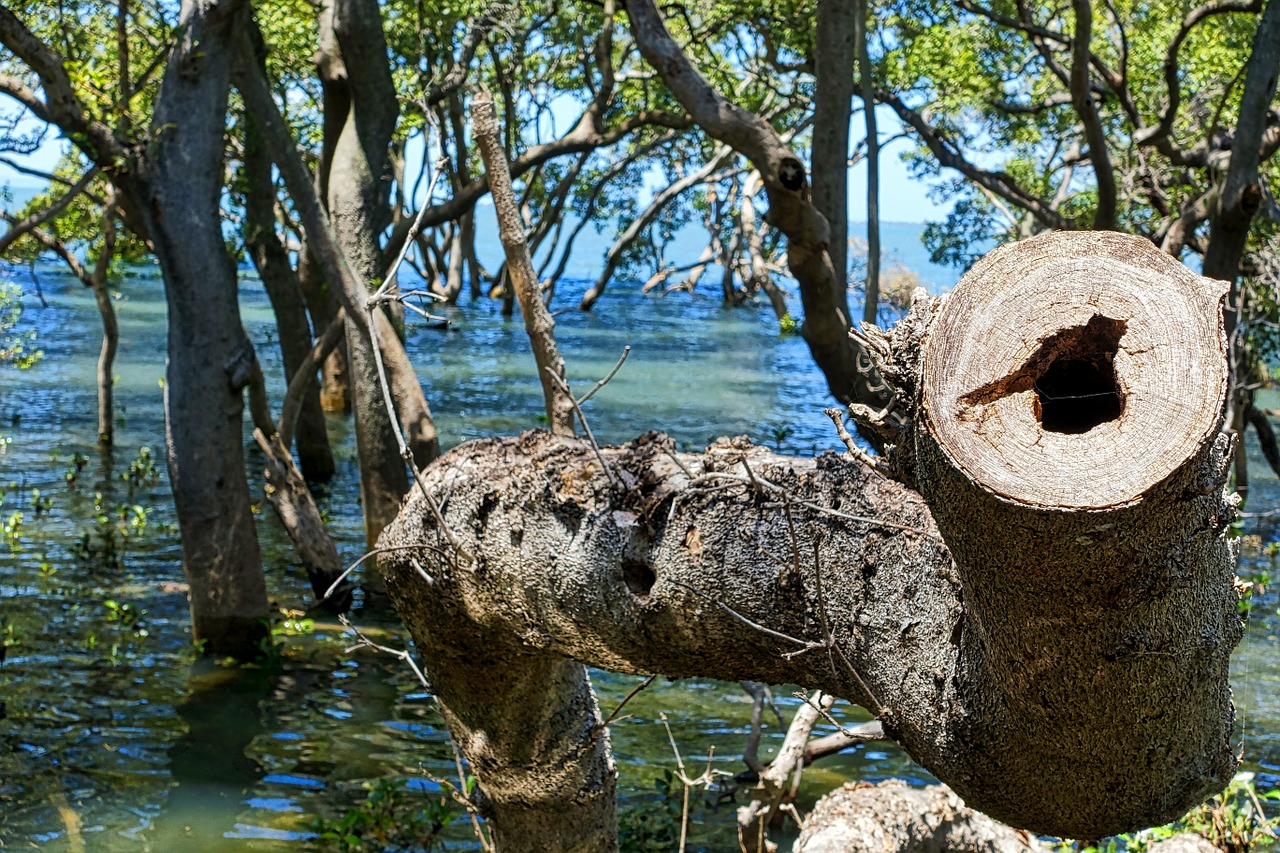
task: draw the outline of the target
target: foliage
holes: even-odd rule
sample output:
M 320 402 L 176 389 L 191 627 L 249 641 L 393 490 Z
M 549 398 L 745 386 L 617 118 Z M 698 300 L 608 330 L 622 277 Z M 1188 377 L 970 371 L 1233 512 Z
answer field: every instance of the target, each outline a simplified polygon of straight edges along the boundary
M 369 794 L 363 804 L 346 812 L 342 819 L 332 820 L 317 816 L 308 822 L 307 828 L 315 834 L 315 849 L 339 851 L 429 850 L 436 846 L 440 832 L 458 816 L 460 808 L 447 794 L 414 793 L 403 779 L 381 779 L 364 785 Z
M 155 463 L 151 448 L 143 445 L 139 450 L 137 456 L 131 461 L 127 470 L 121 473 L 121 479 L 125 481 L 131 494 L 134 490 L 156 485 L 160 479 L 160 472 Z
M 17 285 L 11 282 L 0 282 L 0 366 L 11 365 L 21 369 L 30 368 L 44 356 L 40 349 L 31 349 L 37 335 L 34 330 L 14 331 L 22 315 L 21 290 Z
M 146 536 L 151 508 L 125 503 L 110 505 L 101 492 L 94 492 L 93 525 L 71 546 L 72 554 L 81 562 L 104 569 L 116 569 L 122 566 L 129 544 Z
M 1252 851 L 1273 850 L 1277 845 L 1277 832 L 1280 828 L 1280 789 L 1261 793 L 1256 789 L 1254 773 L 1239 773 L 1228 785 L 1225 790 L 1194 809 L 1178 821 L 1165 826 L 1142 831 L 1119 839 L 1131 853 L 1142 853 L 1155 843 L 1185 832 L 1195 833 L 1205 838 L 1224 853 L 1248 853 Z M 1264 805 L 1268 805 L 1276 816 L 1268 818 Z M 1105 853 L 1110 853 L 1117 845 L 1113 838 Z
M 619 848 L 624 853 L 663 853 L 677 848 L 680 835 L 683 790 L 674 773 L 668 768 L 653 783 L 657 798 L 638 807 L 619 813 Z

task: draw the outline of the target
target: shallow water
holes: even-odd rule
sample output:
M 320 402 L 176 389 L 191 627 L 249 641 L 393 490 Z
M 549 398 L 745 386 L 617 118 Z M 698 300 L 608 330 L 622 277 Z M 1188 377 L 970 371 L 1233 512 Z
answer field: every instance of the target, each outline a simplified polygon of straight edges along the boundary
M 160 380 L 164 367 L 162 287 L 153 269 L 134 270 L 120 302 L 119 430 L 113 455 L 97 452 L 93 384 L 98 322 L 90 294 L 58 270 L 40 268 L 47 308 L 28 298 L 24 322 L 38 329 L 45 360 L 27 372 L 0 371 L 0 437 L 12 438 L 0 454 L 0 525 L 21 511 L 22 523 L 0 542 L 0 633 L 11 623 L 16 641 L 0 671 L 0 841 L 7 848 L 122 850 L 284 850 L 307 846 L 309 818 L 335 818 L 366 798 L 365 784 L 381 778 L 409 780 L 415 797 L 439 792 L 438 779 L 456 779 L 453 756 L 431 699 L 399 660 L 363 650 L 347 653 L 352 637 L 336 624 L 318 622 L 307 635 L 284 637 L 276 666 L 234 669 L 198 659 L 191 648 L 173 514 L 165 494 Z M 716 298 L 645 298 L 616 285 L 592 314 L 563 313 L 556 328 L 572 381 L 580 391 L 608 371 L 628 343 L 634 348 L 620 374 L 589 403 L 588 415 L 601 441 L 620 442 L 657 427 L 692 449 L 720 435 L 746 434 L 789 453 L 806 454 L 839 446 L 824 414 L 824 384 L 798 337 L 779 337 L 768 309 L 724 310 Z M 448 332 L 412 325 L 408 343 L 446 443 L 537 426 L 542 400 L 521 322 L 503 319 L 486 300 L 449 313 L 455 322 Z M 685 761 L 739 772 L 751 704 L 734 684 L 659 681 L 633 699 L 611 732 L 621 768 L 624 810 L 656 802 L 654 781 L 675 762 L 659 715 L 666 714 Z M 1275 655 L 1280 625 L 1275 587 L 1256 601 L 1247 637 L 1236 654 L 1234 674 L 1246 767 L 1262 772 L 1264 786 L 1280 785 L 1280 668 Z M 361 529 L 346 419 L 331 420 L 340 472 L 321 498 L 345 559 L 359 557 Z M 806 800 L 847 778 L 927 777 L 894 748 L 875 745 L 834 759 L 806 774 Z M 269 509 L 257 516 L 272 597 L 284 608 L 305 606 L 310 589 Z M 266 302 L 256 280 L 242 283 L 246 326 L 270 377 L 279 362 Z M 733 803 L 697 810 L 694 847 L 732 849 Z M 602 706 L 608 713 L 639 679 L 596 673 Z M 403 647 L 404 631 L 365 612 L 355 619 L 384 645 Z M 1280 506 L 1280 488 L 1258 468 L 1250 510 Z M 125 479 L 142 447 L 150 447 L 159 480 Z M 111 533 L 124 554 L 118 566 L 102 558 L 103 532 Z M 452 847 L 473 847 L 469 827 L 461 821 L 448 830 Z M 1277 536 L 1269 520 L 1256 520 L 1248 528 L 1266 544 Z M 1255 547 L 1243 573 L 1274 570 Z M 66 479 L 78 453 L 87 460 L 72 484 Z M 779 705 L 795 707 L 787 689 L 778 689 Z M 37 513 L 33 489 L 51 504 Z

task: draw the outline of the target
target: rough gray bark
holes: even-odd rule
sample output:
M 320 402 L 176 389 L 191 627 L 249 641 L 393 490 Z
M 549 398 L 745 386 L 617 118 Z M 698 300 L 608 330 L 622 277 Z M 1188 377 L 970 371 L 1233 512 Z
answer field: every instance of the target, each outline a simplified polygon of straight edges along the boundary
M 334 136 L 326 164 L 327 208 L 341 251 L 354 272 L 372 291 L 380 284 L 383 271 L 378 237 L 390 221 L 390 183 L 388 151 L 399 110 L 389 63 L 377 0 L 337 0 L 321 12 L 321 50 L 318 63 L 326 90 L 325 109 L 326 137 Z M 362 502 L 367 540 L 371 545 L 394 516 L 409 486 L 409 476 L 399 453 L 392 420 L 385 408 L 371 341 L 353 325 L 347 325 L 346 352 L 350 368 Z
M 503 780 L 490 817 L 500 834 L 512 807 L 524 816 L 507 849 L 549 849 L 535 828 L 555 826 L 564 804 L 590 798 L 593 825 L 605 826 L 601 793 L 613 784 L 584 696 L 584 669 L 538 694 L 526 682 L 517 708 L 506 688 L 535 667 L 571 660 L 626 672 L 804 684 L 866 706 L 909 754 L 982 812 L 1035 832 L 1087 839 L 1167 821 L 1227 782 L 1235 767 L 1227 660 L 1241 634 L 1225 530 L 1234 508 L 1222 489 L 1230 442 L 1220 437 L 1227 383 L 1220 285 L 1191 274 L 1143 240 L 1116 235 L 1058 234 L 997 250 L 940 303 L 921 297 L 893 334 L 868 337 L 903 417 L 889 423 L 859 411 L 896 449 L 875 466 L 919 487 L 918 494 L 851 458 L 786 459 L 739 441 L 714 445 L 704 456 L 678 455 L 664 436 L 649 435 L 600 457 L 584 443 L 540 433 L 463 444 L 427 471 L 426 486 L 444 504 L 444 529 L 416 492 L 383 537 L 389 588 L 446 708 L 456 690 L 467 700 L 447 713 L 481 779 L 544 768 L 522 795 Z M 1110 366 L 1121 412 L 1083 431 L 1064 432 L 1051 394 L 1060 391 L 1060 373 Z M 571 742 L 592 757 L 566 764 Z
M 550 428 L 555 435 L 574 436 L 574 401 L 565 382 L 565 364 L 559 353 L 554 336 L 554 320 L 540 296 L 537 279 L 520 219 L 492 99 L 484 93 L 473 100 L 474 131 L 486 168 L 498 220 L 500 235 L 507 259 L 507 274 L 516 295 L 534 356 L 539 381 L 544 393 L 545 408 Z
M 225 145 L 224 134 L 235 29 L 244 25 L 243 3 L 188 0 L 182 4 L 180 36 L 168 62 L 154 114 L 153 165 L 146 177 L 149 188 L 145 217 L 165 283 L 168 306 L 168 360 L 165 393 L 169 472 L 181 533 L 195 635 L 209 653 L 251 658 L 261 653 L 260 641 L 268 635 L 268 604 L 245 473 L 242 423 L 243 393 L 254 359 L 239 319 L 236 270 L 224 244 L 219 212 Z

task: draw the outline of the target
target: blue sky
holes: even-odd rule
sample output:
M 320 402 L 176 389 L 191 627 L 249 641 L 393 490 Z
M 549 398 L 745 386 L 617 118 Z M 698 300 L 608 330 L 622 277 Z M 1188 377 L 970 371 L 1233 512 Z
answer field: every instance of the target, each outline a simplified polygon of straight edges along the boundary
M 927 194 L 928 185 L 912 179 L 899 157 L 909 143 L 903 140 L 896 140 L 882 150 L 880 184 L 881 220 L 899 222 L 921 222 L 942 219 L 947 209 L 930 201 Z M 866 222 L 866 190 L 867 170 L 865 161 L 850 169 L 849 206 L 851 222 Z M 67 141 L 51 134 L 39 151 L 29 157 L 14 159 L 44 171 L 51 171 Z M 38 181 L 0 164 L 0 184 L 28 188 L 40 186 Z M 891 111 L 882 108 L 876 112 L 882 136 L 886 138 L 898 131 L 899 125 Z M 854 140 L 861 139 L 860 114 L 854 116 Z M 418 159 L 411 155 L 406 158 L 411 163 Z

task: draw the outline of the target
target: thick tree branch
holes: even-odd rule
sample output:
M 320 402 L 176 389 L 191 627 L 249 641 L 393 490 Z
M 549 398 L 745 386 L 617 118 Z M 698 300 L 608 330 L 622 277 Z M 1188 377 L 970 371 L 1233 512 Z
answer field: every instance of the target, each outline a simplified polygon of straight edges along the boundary
M 1163 65 L 1163 73 L 1167 94 L 1167 103 L 1156 125 L 1140 130 L 1135 136 L 1135 141 L 1140 145 L 1150 145 L 1168 153 L 1174 153 L 1174 147 L 1169 139 L 1181 102 L 1181 78 L 1179 54 L 1182 45 L 1195 27 L 1212 16 L 1230 13 L 1258 13 L 1262 8 L 1262 0 L 1212 0 L 1197 7 L 1187 14 L 1178 31 L 1167 47 Z
M 30 231 L 43 225 L 60 214 L 78 197 L 84 192 L 99 172 L 99 167 L 93 166 L 55 202 L 47 207 L 20 220 L 16 220 L 6 217 L 11 223 L 11 227 L 4 235 L 0 235 L 0 255 L 4 252 L 17 240 Z
M 828 222 L 812 203 L 804 165 L 766 121 L 722 97 L 695 68 L 670 35 L 653 0 L 630 0 L 627 7 L 633 35 L 643 55 L 702 129 L 711 136 L 743 154 L 760 173 L 770 204 L 767 221 L 788 237 L 787 260 L 790 271 L 799 283 L 805 316 L 802 332 L 835 397 L 845 402 L 884 403 L 883 389 L 864 358 L 860 345 L 848 338 L 851 325 L 843 280 L 838 279 L 827 250 L 832 237 Z
M 127 147 L 106 124 L 87 115 L 66 71 L 63 58 L 38 37 L 5 5 L 0 5 L 0 41 L 38 75 L 45 98 L 33 97 L 33 102 L 19 98 L 40 117 L 58 125 L 70 139 L 96 163 L 110 173 L 123 169 L 128 159 Z M 19 97 L 7 84 L 4 91 Z M 14 82 L 14 78 L 7 78 L 6 84 Z
M 896 93 L 881 89 L 877 91 L 877 100 L 890 106 L 904 123 L 911 127 L 935 156 L 940 165 L 957 170 L 971 181 L 1017 207 L 1026 210 L 1046 228 L 1061 230 L 1073 230 L 1077 225 L 1050 207 L 1049 203 L 1033 195 L 1020 186 L 1014 177 L 1003 171 L 989 171 L 975 165 L 957 148 L 932 126 L 921 113 L 907 106 Z

